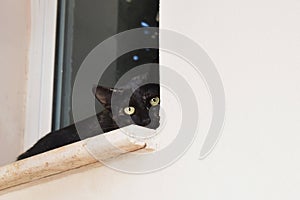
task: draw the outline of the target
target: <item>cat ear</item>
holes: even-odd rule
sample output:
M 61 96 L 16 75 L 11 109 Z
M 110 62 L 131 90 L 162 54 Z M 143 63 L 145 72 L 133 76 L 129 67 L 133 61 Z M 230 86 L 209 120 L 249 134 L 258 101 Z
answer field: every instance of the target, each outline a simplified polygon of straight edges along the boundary
M 108 88 L 100 86 L 94 86 L 93 89 L 93 93 L 98 101 L 105 107 L 110 104 L 112 93 L 112 91 Z
M 117 89 L 111 88 L 100 86 L 94 86 L 93 89 L 93 93 L 98 101 L 106 108 L 110 107 L 111 103 L 111 99 L 113 91 L 114 92 L 121 92 L 121 90 Z

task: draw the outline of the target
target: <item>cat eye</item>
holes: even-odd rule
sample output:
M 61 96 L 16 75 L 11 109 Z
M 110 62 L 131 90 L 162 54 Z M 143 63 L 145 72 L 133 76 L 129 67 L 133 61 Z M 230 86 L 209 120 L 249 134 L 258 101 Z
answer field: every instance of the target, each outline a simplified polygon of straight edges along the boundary
M 130 115 L 134 114 L 135 110 L 135 108 L 133 107 L 125 107 L 124 109 L 124 113 L 128 115 Z
M 150 101 L 150 104 L 153 106 L 157 106 L 158 105 L 160 101 L 159 97 L 154 97 L 156 98 L 152 98 Z

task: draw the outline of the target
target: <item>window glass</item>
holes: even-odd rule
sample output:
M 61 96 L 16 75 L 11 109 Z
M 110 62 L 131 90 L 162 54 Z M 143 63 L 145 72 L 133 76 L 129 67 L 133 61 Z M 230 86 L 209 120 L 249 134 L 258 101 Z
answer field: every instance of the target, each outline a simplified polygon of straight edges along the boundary
M 53 119 L 53 131 L 73 123 L 71 106 L 72 88 L 77 72 L 81 64 L 90 51 L 100 43 L 109 37 L 121 32 L 131 29 L 146 26 L 159 27 L 158 17 L 159 5 L 159 0 L 65 0 L 59 1 L 58 11 L 56 61 L 55 84 Z M 118 58 L 115 62 L 111 64 L 100 79 L 99 84 L 107 86 L 113 87 L 121 76 L 129 70 L 139 65 L 149 63 L 159 63 L 158 49 L 140 49 L 128 53 Z M 151 74 L 159 78 L 159 73 L 158 67 L 154 67 Z M 158 36 L 155 38 L 158 43 Z

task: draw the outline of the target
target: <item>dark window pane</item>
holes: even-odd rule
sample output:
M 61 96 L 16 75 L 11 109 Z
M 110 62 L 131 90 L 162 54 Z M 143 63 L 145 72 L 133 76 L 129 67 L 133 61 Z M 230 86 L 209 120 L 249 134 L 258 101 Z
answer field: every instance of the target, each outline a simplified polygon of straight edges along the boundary
M 73 123 L 71 105 L 72 87 L 78 70 L 81 64 L 90 51 L 100 43 L 109 37 L 123 31 L 148 25 L 155 27 L 159 26 L 157 18 L 159 7 L 159 0 L 65 0 L 59 1 L 57 41 L 56 64 L 55 86 L 53 118 L 53 129 L 55 130 Z M 159 63 L 158 49 L 141 49 L 130 52 L 118 58 L 115 62 L 110 65 L 101 78 L 99 84 L 113 87 L 121 76 L 129 70 L 139 65 L 147 63 Z M 158 81 L 159 75 L 159 71 L 156 65 L 151 71 L 151 76 L 155 76 Z M 155 39 L 158 41 L 158 35 Z

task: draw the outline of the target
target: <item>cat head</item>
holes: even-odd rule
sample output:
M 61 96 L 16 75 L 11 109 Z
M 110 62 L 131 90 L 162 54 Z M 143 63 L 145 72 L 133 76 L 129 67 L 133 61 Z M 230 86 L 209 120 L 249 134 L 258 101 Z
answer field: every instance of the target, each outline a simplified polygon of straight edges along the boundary
M 159 84 L 147 84 L 135 88 L 137 89 L 132 90 L 132 88 L 123 88 L 121 89 L 98 86 L 93 89 L 96 99 L 103 105 L 105 109 L 109 110 L 113 115 L 113 120 L 121 127 L 133 124 L 150 128 L 154 129 L 158 128 L 159 124 L 159 107 L 160 99 Z

